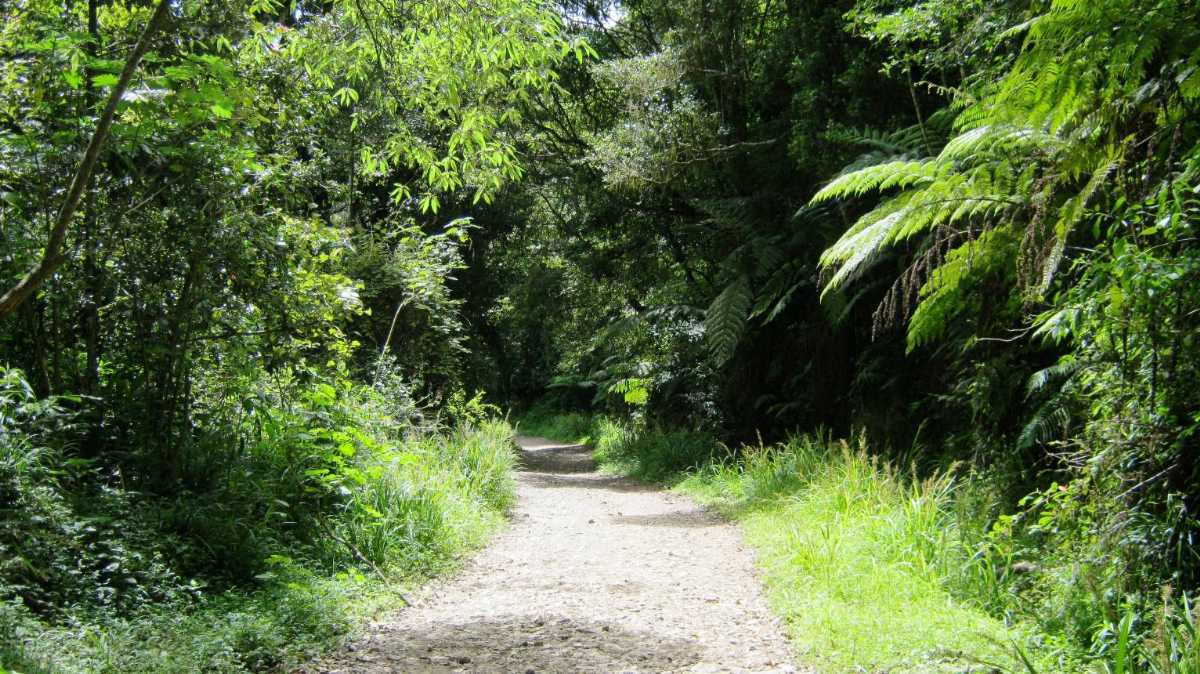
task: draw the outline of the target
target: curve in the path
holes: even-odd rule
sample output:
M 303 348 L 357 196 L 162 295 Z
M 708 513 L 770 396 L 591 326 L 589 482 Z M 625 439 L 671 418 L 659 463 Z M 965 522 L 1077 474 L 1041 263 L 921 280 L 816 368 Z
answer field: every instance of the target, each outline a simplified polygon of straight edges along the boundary
M 414 605 L 371 627 L 370 633 L 321 669 L 337 673 L 428 672 L 792 672 L 785 639 L 761 598 L 750 553 L 743 545 L 739 531 L 683 497 L 620 478 L 598 473 L 587 446 L 557 444 L 540 438 L 522 437 L 517 505 L 512 524 L 457 577 L 443 584 L 433 584 L 414 600 Z

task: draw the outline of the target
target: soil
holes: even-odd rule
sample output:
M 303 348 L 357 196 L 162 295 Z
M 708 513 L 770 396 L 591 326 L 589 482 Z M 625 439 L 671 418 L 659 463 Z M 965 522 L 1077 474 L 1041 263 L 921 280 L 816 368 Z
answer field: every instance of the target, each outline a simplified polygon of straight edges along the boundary
M 739 529 L 680 495 L 598 472 L 586 446 L 558 444 L 541 438 L 520 437 L 522 468 L 517 477 L 519 495 L 510 526 L 452 580 L 431 584 L 413 598 L 413 605 L 371 626 L 367 635 L 315 669 L 326 673 L 439 672 L 795 672 L 781 628 L 762 599 L 750 551 L 744 547 Z

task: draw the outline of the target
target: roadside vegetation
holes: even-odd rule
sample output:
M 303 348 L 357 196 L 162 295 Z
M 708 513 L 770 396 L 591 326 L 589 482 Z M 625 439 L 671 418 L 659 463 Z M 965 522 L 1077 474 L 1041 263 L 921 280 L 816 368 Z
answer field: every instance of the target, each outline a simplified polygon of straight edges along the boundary
M 512 428 L 467 410 L 458 431 L 416 434 L 392 417 L 386 392 L 364 387 L 263 391 L 277 406 L 256 408 L 256 419 L 229 428 L 218 450 L 188 458 L 190 486 L 178 494 L 154 496 L 106 481 L 93 462 L 71 461 L 56 439 L 76 418 L 53 399 L 37 401 L 18 371 L 7 370 L 0 381 L 0 486 L 12 508 L 0 513 L 0 543 L 8 554 L 0 590 L 14 597 L 0 607 L 0 651 L 5 668 L 33 672 L 257 671 L 302 663 L 338 644 L 374 611 L 403 606 L 403 591 L 451 567 L 498 526 L 515 496 L 511 473 L 515 457 Z
M 398 609 L 408 588 L 451 567 L 499 526 L 513 498 L 514 434 L 466 377 L 462 302 L 450 289 L 472 229 L 464 208 L 489 201 L 523 171 L 511 137 L 518 108 L 550 91 L 558 63 L 587 53 L 566 34 L 558 12 L 536 2 L 370 2 L 20 0 L 0 4 L 0 670 L 30 672 L 275 672 L 325 654 L 375 611 Z
M 525 435 L 548 438 L 560 442 L 576 444 L 587 444 L 590 440 L 590 434 L 592 427 L 592 420 L 589 415 L 582 413 L 562 413 L 546 407 L 535 407 L 522 415 L 517 424 L 518 430 Z

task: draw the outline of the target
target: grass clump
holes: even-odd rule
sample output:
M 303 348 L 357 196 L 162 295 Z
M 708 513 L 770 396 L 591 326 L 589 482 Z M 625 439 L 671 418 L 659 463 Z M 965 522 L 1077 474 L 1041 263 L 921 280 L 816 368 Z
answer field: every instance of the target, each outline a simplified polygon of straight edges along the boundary
M 661 482 L 670 480 L 706 464 L 722 452 L 722 448 L 710 434 L 696 431 L 659 429 L 625 425 L 610 418 L 602 417 L 595 420 L 591 434 L 595 448 L 595 457 L 603 468 L 645 481 Z

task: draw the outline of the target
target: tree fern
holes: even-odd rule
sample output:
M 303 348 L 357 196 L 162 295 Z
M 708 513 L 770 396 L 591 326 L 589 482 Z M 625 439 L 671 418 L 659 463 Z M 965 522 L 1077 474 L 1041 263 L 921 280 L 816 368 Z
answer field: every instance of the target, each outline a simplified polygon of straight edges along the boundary
M 1068 399 L 1064 396 L 1056 395 L 1039 406 L 1023 427 L 1017 439 L 1017 446 L 1022 449 L 1027 449 L 1039 444 L 1044 444 L 1053 440 L 1066 437 L 1072 421 L 1072 415 L 1068 407 Z
M 1043 398 L 1018 436 L 1018 447 L 1025 449 L 1065 437 L 1074 419 L 1072 408 L 1073 397 L 1069 390 L 1070 382 L 1082 369 L 1079 361 L 1069 355 L 1057 363 L 1034 373 L 1029 379 L 1026 386 L 1027 397 L 1031 399 Z
M 930 183 L 937 179 L 944 170 L 945 166 L 934 160 L 921 160 L 917 161 L 897 160 L 859 169 L 842 175 L 834 180 L 813 197 L 812 202 L 817 203 L 837 198 L 843 199 L 860 196 L 872 191 L 882 191 L 893 188 L 904 188 Z
M 1029 197 L 1019 192 L 1020 176 L 1014 175 L 1015 168 L 1006 163 L 976 167 L 970 170 L 954 170 L 952 161 L 938 159 L 920 163 L 923 184 L 907 179 L 914 174 L 911 167 L 893 163 L 860 171 L 838 179 L 814 198 L 815 203 L 836 195 L 862 194 L 869 185 L 896 186 L 908 183 L 909 189 L 887 200 L 857 221 L 820 259 L 824 267 L 837 269 L 826 284 L 826 293 L 860 277 L 887 248 L 940 227 L 958 225 L 961 231 L 971 231 L 970 221 L 1001 215 L 1026 203 Z
M 979 297 L 974 280 L 990 275 L 1001 274 L 1010 267 L 1017 248 L 1015 236 L 1007 229 L 992 229 L 978 238 L 956 248 L 947 254 L 944 261 L 931 275 L 920 291 L 920 302 L 908 322 L 907 343 L 910 351 L 940 336 L 961 307 L 967 306 Z
M 1120 191 L 1140 185 L 1137 180 L 1116 181 L 1122 172 L 1137 170 L 1128 150 L 1136 144 L 1152 150 L 1188 117 L 1188 102 L 1200 96 L 1200 31 L 1195 3 L 1165 0 L 1148 9 L 1133 0 L 1054 0 L 1042 14 L 1011 31 L 1026 35 L 1021 52 L 1005 76 L 962 92 L 950 107 L 958 110 L 957 134 L 933 157 L 892 156 L 867 166 L 858 161 L 813 197 L 812 204 L 878 195 L 879 203 L 859 219 L 822 256 L 820 265 L 831 271 L 822 297 L 862 277 L 885 252 L 907 241 L 972 241 L 972 257 L 989 263 L 964 266 L 960 249 L 926 245 L 896 284 L 921 288 L 915 312 L 900 311 L 918 324 L 910 326 L 910 347 L 943 333 L 942 327 L 967 305 L 953 289 L 971 276 L 999 271 L 990 263 L 1008 264 L 1032 300 L 1044 296 L 1052 286 L 1078 225 L 1089 218 L 1091 205 L 1101 194 L 1113 200 Z M 1014 240 L 1020 242 L 1017 256 L 1011 255 Z M 1004 236 L 987 234 L 1000 228 L 1008 232 Z

